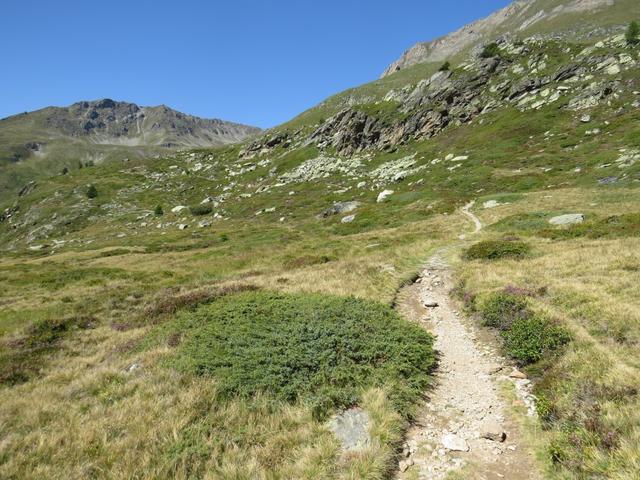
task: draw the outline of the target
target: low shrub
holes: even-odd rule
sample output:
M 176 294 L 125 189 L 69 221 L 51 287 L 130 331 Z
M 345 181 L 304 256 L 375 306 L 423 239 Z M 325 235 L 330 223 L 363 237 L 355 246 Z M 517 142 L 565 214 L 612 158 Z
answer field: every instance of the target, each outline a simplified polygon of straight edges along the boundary
M 206 215 L 211 214 L 213 210 L 211 206 L 207 205 L 196 205 L 190 207 L 190 211 L 192 215 L 198 216 L 202 216 Z
M 505 331 L 512 327 L 513 323 L 517 320 L 530 317 L 532 313 L 528 306 L 528 302 L 526 297 L 503 291 L 491 295 L 483 302 L 479 309 L 482 319 L 484 325 L 495 328 L 501 331 Z
M 484 47 L 480 55 L 483 58 L 490 58 L 500 56 L 501 53 L 498 44 L 494 42 L 493 42 L 484 46 Z
M 506 351 L 514 358 L 524 365 L 537 362 L 543 358 L 545 354 L 555 350 L 569 342 L 571 338 L 568 332 L 563 328 L 539 316 L 534 316 L 527 318 L 520 318 L 514 321 L 508 329 L 501 332 L 503 338 Z
M 172 322 L 166 323 L 151 334 L 150 343 L 168 344 L 178 333 L 181 337 L 172 355 L 166 360 L 167 365 L 182 371 L 215 378 L 221 398 L 252 397 L 258 394 L 265 394 L 281 401 L 290 402 L 304 401 L 310 405 L 316 418 L 321 419 L 336 409 L 356 404 L 362 391 L 370 387 L 388 387 L 390 398 L 397 410 L 408 417 L 412 406 L 420 399 L 429 379 L 429 374 L 435 362 L 431 336 L 419 326 L 408 323 L 389 307 L 372 301 L 315 294 L 291 295 L 260 291 L 254 291 L 220 297 L 192 312 L 185 312 Z
M 466 260 L 475 260 L 479 259 L 490 260 L 494 260 L 504 258 L 524 258 L 530 251 L 530 246 L 526 243 L 516 239 L 503 239 L 501 240 L 490 240 L 479 242 L 473 245 L 466 251 L 465 256 Z

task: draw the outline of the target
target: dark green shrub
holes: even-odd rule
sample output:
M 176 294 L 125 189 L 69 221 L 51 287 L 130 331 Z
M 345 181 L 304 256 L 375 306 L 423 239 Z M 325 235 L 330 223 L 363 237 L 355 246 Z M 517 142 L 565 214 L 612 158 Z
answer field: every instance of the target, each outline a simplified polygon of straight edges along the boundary
M 162 216 L 164 213 L 163 207 L 159 204 L 155 207 L 154 212 L 154 214 L 157 216 Z
M 193 215 L 200 216 L 211 214 L 213 210 L 211 206 L 207 205 L 199 205 L 195 206 L 190 206 L 190 211 Z
M 532 313 L 528 306 L 527 298 L 525 297 L 504 292 L 499 292 L 493 294 L 484 301 L 480 308 L 480 312 L 482 319 L 484 325 L 496 328 L 502 331 L 508 330 L 516 320 L 530 317 Z
M 546 354 L 551 352 L 562 346 L 570 341 L 570 335 L 564 328 L 557 326 L 545 319 L 538 316 L 534 316 L 529 318 L 523 318 L 515 320 L 508 330 L 502 331 L 506 351 L 514 358 L 524 365 L 534 363 L 542 359 Z
M 488 260 L 494 260 L 504 258 L 521 258 L 527 255 L 530 251 L 530 247 L 527 243 L 517 240 L 487 240 L 475 244 L 470 247 L 465 254 L 465 258 L 469 260 L 483 259 Z
M 309 403 L 317 418 L 323 418 L 333 410 L 355 404 L 364 388 L 389 386 L 390 399 L 400 412 L 408 416 L 412 405 L 420 399 L 429 379 L 429 374 L 435 362 L 431 336 L 419 326 L 407 322 L 388 306 L 365 300 L 314 294 L 294 295 L 257 291 L 224 296 L 191 312 L 185 312 L 153 332 L 150 342 L 166 344 L 170 336 L 180 333 L 181 340 L 166 364 L 180 370 L 215 377 L 221 398 L 248 397 L 263 393 L 286 402 L 304 401 Z
M 450 69 L 450 63 L 449 61 L 445 61 L 441 66 L 439 69 L 439 71 L 449 71 Z
M 70 172 L 69 171 L 68 167 L 64 166 L 61 172 L 62 175 L 66 175 Z
M 86 193 L 87 198 L 92 199 L 97 197 L 98 193 L 96 188 L 93 184 L 89 186 Z
M 626 37 L 627 44 L 631 45 L 635 45 L 640 43 L 640 26 L 637 21 L 632 21 L 629 25 L 627 29 L 625 37 Z
M 493 42 L 486 45 L 485 46 L 482 51 L 480 55 L 483 58 L 490 58 L 498 56 L 500 56 L 500 49 L 497 43 Z

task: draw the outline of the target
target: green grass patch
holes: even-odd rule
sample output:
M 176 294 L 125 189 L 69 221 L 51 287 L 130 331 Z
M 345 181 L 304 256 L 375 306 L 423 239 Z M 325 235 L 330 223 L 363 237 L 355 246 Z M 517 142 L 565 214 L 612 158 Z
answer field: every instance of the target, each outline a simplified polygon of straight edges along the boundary
M 406 415 L 427 386 L 430 371 L 435 363 L 431 336 L 419 326 L 408 323 L 389 307 L 375 302 L 346 297 L 324 296 L 316 294 L 290 295 L 267 292 L 246 292 L 221 298 L 192 312 L 186 312 L 154 333 L 154 341 L 172 341 L 177 347 L 167 361 L 168 365 L 182 371 L 216 378 L 222 398 L 251 397 L 262 392 L 285 402 L 305 401 L 310 403 L 317 418 L 324 418 L 335 409 L 356 404 L 363 389 L 375 386 L 389 387 L 390 398 L 399 411 Z

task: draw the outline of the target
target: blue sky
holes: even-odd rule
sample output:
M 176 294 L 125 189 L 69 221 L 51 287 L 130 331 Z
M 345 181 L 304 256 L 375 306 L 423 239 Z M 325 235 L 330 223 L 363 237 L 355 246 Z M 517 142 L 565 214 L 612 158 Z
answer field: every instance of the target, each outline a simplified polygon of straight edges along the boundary
M 77 101 L 108 97 L 148 105 L 165 104 L 183 112 L 210 118 L 215 117 L 265 127 L 281 123 L 337 92 L 373 80 L 408 47 L 417 42 L 440 36 L 508 4 L 509 0 L 341 0 L 276 0 L 268 1 L 246 0 L 209 1 L 201 0 L 108 0 L 104 1 L 72 0 L 2 0 L 0 7 L 0 117 L 53 105 L 67 105 Z

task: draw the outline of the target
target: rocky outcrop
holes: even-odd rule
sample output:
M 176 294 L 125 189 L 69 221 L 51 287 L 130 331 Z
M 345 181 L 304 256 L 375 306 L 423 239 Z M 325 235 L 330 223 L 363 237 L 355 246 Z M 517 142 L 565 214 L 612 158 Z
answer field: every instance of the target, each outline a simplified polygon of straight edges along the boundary
M 506 7 L 482 19 L 467 25 L 445 36 L 426 42 L 418 43 L 406 51 L 382 73 L 382 78 L 398 71 L 419 63 L 442 62 L 466 51 L 474 49 L 507 33 L 528 32 L 544 23 L 562 18 L 563 29 L 569 30 L 575 34 L 589 35 L 593 29 L 583 23 L 581 14 L 602 9 L 614 5 L 614 0 L 552 0 L 517 0 Z M 634 0 L 615 0 L 619 3 L 627 3 L 631 6 Z M 554 28 L 554 34 L 558 34 L 558 29 Z

